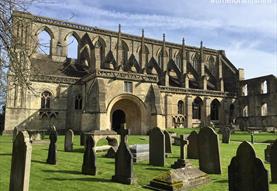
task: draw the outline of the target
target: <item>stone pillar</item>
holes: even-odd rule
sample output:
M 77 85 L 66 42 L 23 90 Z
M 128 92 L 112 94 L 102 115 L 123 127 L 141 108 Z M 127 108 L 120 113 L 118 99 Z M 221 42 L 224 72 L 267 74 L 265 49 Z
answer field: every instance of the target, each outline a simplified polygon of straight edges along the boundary
M 164 85 L 166 86 L 169 86 L 169 77 L 168 72 L 165 72 L 164 76 L 165 75 L 164 77 L 165 83 Z
M 207 76 L 205 75 L 204 74 L 201 78 L 201 84 L 200 84 L 202 89 L 205 90 L 207 90 Z
M 188 128 L 192 128 L 192 96 L 189 96 L 189 94 L 186 98 L 186 127 Z
M 224 83 L 222 71 L 222 68 L 221 55 L 219 55 L 218 70 L 218 81 L 219 79 L 218 83 L 217 87 L 218 85 L 218 90 L 224 92 Z
M 171 94 L 167 94 L 165 97 L 165 109 L 166 107 L 165 113 L 166 119 L 165 117 L 166 122 L 166 124 L 165 122 L 166 128 L 171 128 L 172 126 L 172 96 Z
M 189 78 L 187 74 L 185 74 L 184 77 L 184 88 L 189 88 Z
M 210 111 L 211 99 L 207 97 L 204 99 L 204 103 L 202 108 L 201 121 L 204 126 L 208 126 L 210 123 Z

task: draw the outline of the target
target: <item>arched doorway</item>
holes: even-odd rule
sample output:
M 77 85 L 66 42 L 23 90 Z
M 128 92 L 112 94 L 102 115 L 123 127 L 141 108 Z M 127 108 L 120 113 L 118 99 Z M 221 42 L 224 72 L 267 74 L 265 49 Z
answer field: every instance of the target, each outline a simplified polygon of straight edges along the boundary
M 123 111 L 119 109 L 117 110 L 115 110 L 112 114 L 112 130 L 116 131 L 117 133 L 119 129 L 121 125 L 121 124 L 126 123 L 126 116 L 124 112 L 125 111 Z

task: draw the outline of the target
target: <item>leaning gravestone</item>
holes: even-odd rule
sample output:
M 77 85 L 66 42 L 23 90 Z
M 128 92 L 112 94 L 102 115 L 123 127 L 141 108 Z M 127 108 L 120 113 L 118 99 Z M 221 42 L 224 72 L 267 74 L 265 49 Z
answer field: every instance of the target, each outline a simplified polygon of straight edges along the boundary
M 172 153 L 171 142 L 171 137 L 168 131 L 164 130 L 163 133 L 164 133 L 165 141 L 165 153 L 168 154 Z
M 129 132 L 128 129 L 124 129 L 124 126 L 121 126 L 118 132 L 120 135 L 120 144 L 116 153 L 115 158 L 115 174 L 112 178 L 113 181 L 125 184 L 133 184 L 134 182 L 133 163 L 133 157 L 131 152 L 127 144 L 127 136 Z
M 72 152 L 73 150 L 73 146 L 74 132 L 70 129 L 66 132 L 64 146 L 64 151 L 67 152 Z
M 32 146 L 30 142 L 29 135 L 26 131 L 21 131 L 20 133 L 19 131 L 13 143 L 12 160 L 11 164 L 10 185 L 10 191 L 27 191 L 29 190 L 29 186 L 30 172 L 31 164 Z
M 199 159 L 199 164 L 200 170 L 209 174 L 221 174 L 220 154 L 219 149 L 219 145 L 218 136 L 212 128 L 208 127 L 204 127 L 202 128 L 201 128 L 199 133 L 198 136 Z
M 95 142 L 92 136 L 88 135 L 87 136 L 86 141 L 85 150 L 83 158 L 82 173 L 82 174 L 91 175 L 96 175 L 96 157 L 95 146 Z
M 239 146 L 236 153 L 236 156 L 232 158 L 231 162 L 228 168 L 228 175 L 229 191 L 267 191 L 269 190 L 268 179 L 268 173 L 263 164 L 261 160 L 257 158 L 255 152 L 253 148 L 248 142 L 244 141 Z
M 49 146 L 48 153 L 47 163 L 50 164 L 54 164 L 55 166 L 56 162 L 57 148 L 56 144 L 57 140 L 57 133 L 55 128 L 53 127 L 51 131 L 50 132 L 50 137 L 49 135 L 50 142 Z
M 230 128 L 225 126 L 225 128 L 224 126 L 221 130 L 222 136 L 222 143 L 226 143 L 229 144 L 230 140 L 230 136 L 231 132 Z
M 188 139 L 189 143 L 187 147 L 187 158 L 190 159 L 197 159 L 199 158 L 198 149 L 198 135 L 196 131 L 192 131 L 188 137 L 187 136 L 187 141 Z
M 270 159 L 271 175 L 272 183 L 275 183 L 276 185 L 277 181 L 277 138 L 274 143 L 272 145 L 270 153 Z
M 164 166 L 165 160 L 165 138 L 164 134 L 161 130 L 160 128 L 156 127 L 150 131 L 149 139 L 149 143 L 150 151 L 149 149 L 150 154 L 149 158 L 150 162 L 150 165 L 159 166 Z

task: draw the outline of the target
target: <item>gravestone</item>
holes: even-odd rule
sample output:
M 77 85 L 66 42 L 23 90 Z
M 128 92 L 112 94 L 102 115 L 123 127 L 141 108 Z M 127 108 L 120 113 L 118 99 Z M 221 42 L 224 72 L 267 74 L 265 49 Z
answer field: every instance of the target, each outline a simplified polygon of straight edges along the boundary
M 114 146 L 118 146 L 118 143 L 116 138 L 111 137 L 107 136 L 106 139 L 108 141 L 108 145 Z
M 105 156 L 105 157 L 110 158 L 115 158 L 115 155 L 118 149 L 118 147 L 116 146 L 111 146 L 108 150 Z
M 187 138 L 188 142 L 189 141 L 188 147 L 187 145 L 187 158 L 190 159 L 197 159 L 199 158 L 198 147 L 198 135 L 196 131 L 192 131 L 188 137 Z
M 212 128 L 208 127 L 204 127 L 202 128 L 201 128 L 199 133 L 198 136 L 199 159 L 199 168 L 204 172 L 210 174 L 221 174 L 220 154 L 218 136 Z
M 70 129 L 66 132 L 64 146 L 64 151 L 67 152 L 72 152 L 73 150 L 73 146 L 74 132 Z
M 225 126 L 225 128 L 224 126 L 221 130 L 222 136 L 222 143 L 224 143 L 229 144 L 230 140 L 231 131 L 230 128 Z
M 265 162 L 271 163 L 270 162 L 270 152 L 272 145 L 273 144 L 268 144 L 270 145 L 267 145 L 266 149 L 264 151 L 265 158 Z
M 267 191 L 269 190 L 268 179 L 268 173 L 263 164 L 261 160 L 257 158 L 255 152 L 253 148 L 248 142 L 244 141 L 239 146 L 236 153 L 236 156 L 232 158 L 230 165 L 228 167 L 228 175 L 229 191 Z
M 277 138 L 274 143 L 272 145 L 270 152 L 270 161 L 271 175 L 272 183 L 275 183 L 276 185 L 277 181 Z
M 180 135 L 180 158 L 176 161 L 175 162 L 173 165 L 170 166 L 175 169 L 180 168 L 182 168 L 186 166 L 185 155 L 185 145 L 190 143 L 188 141 L 184 139 L 184 135 Z
M 85 132 L 80 132 L 80 146 L 84 146 L 86 142 L 85 137 L 86 139 Z
M 171 137 L 168 131 L 164 130 L 163 132 L 165 137 L 165 153 L 168 154 L 172 153 L 171 142 Z
M 30 142 L 29 135 L 26 131 L 21 131 L 20 133 L 19 131 L 13 143 L 12 158 L 11 166 L 10 183 L 9 187 L 10 187 L 9 191 L 27 191 L 29 190 L 29 186 L 30 172 L 31 164 L 32 146 Z
M 57 133 L 55 127 L 53 127 L 50 132 L 50 133 L 49 137 L 50 141 L 48 152 L 48 156 L 47 161 L 48 164 L 52 164 L 55 165 L 56 163 L 57 148 L 56 144 L 57 140 Z
M 95 142 L 92 136 L 87 135 L 86 141 L 85 150 L 83 158 L 82 173 L 82 174 L 89 175 L 96 175 L 96 157 L 95 146 Z
M 135 163 L 140 161 L 149 160 L 149 144 L 135 144 L 130 147 L 130 150 L 133 156 L 133 160 L 134 162 Z
M 129 130 L 128 129 L 124 129 L 124 125 L 122 125 L 118 131 L 118 132 L 120 135 L 120 144 L 116 153 L 115 158 L 115 174 L 112 178 L 113 181 L 125 184 L 133 184 L 134 182 L 133 163 L 133 157 L 131 152 L 127 144 L 127 136 L 129 132 Z
M 150 165 L 159 166 L 164 166 L 165 160 L 165 137 L 163 132 L 157 126 L 150 131 L 149 140 L 149 149 L 150 147 L 149 159 Z

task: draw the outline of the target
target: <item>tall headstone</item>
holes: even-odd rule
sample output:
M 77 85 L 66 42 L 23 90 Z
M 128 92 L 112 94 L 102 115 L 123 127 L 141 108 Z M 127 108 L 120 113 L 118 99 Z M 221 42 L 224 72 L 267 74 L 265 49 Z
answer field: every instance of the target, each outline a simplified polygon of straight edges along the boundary
M 50 141 L 48 152 L 48 156 L 47 161 L 48 164 L 52 164 L 55 165 L 56 163 L 57 148 L 56 144 L 57 140 L 57 133 L 55 127 L 51 127 L 53 128 L 51 129 L 49 137 Z
M 73 151 L 73 147 L 74 133 L 70 128 L 66 133 L 65 135 L 64 150 L 66 152 L 71 152 Z
M 185 155 L 185 145 L 189 143 L 188 141 L 184 139 L 184 135 L 180 135 L 180 158 L 172 165 L 170 166 L 175 169 L 180 168 L 182 168 L 186 166 Z
M 197 159 L 199 158 L 198 143 L 198 135 L 196 131 L 192 131 L 188 137 L 187 136 L 187 141 L 188 139 L 189 143 L 187 147 L 187 158 L 190 159 Z
M 208 127 L 205 127 L 201 128 L 199 133 L 198 136 L 199 159 L 199 164 L 200 170 L 207 173 L 208 174 L 221 174 L 221 169 L 220 156 L 219 145 L 218 136 L 212 128 Z
M 272 183 L 275 183 L 276 185 L 277 181 L 277 138 L 272 145 L 271 149 L 270 150 L 270 161 L 271 175 Z
M 224 143 L 229 144 L 230 140 L 231 131 L 229 127 L 226 126 L 221 129 L 222 137 L 222 143 Z
M 133 163 L 133 157 L 131 152 L 128 146 L 127 141 L 127 136 L 129 133 L 128 129 L 125 129 L 123 124 L 118 131 L 118 132 L 120 135 L 120 143 L 117 151 L 115 157 L 115 174 L 112 178 L 113 181 L 125 184 L 133 184 L 134 182 Z
M 88 135 L 87 136 L 86 141 L 85 150 L 83 158 L 82 173 L 82 174 L 91 175 L 96 175 L 96 157 L 95 146 L 95 142 L 92 136 Z
M 273 144 L 268 144 L 270 145 L 267 145 L 266 149 L 264 151 L 265 158 L 265 162 L 271 163 L 270 162 L 270 152 L 272 145 Z
M 236 153 L 236 156 L 232 158 L 231 162 L 228 168 L 228 175 L 229 191 L 267 191 L 269 190 L 268 179 L 268 173 L 263 164 L 261 160 L 257 158 L 255 152 L 253 148 L 248 142 L 244 141 L 239 146 Z
M 30 172 L 31 164 L 32 146 L 30 142 L 29 135 L 26 131 L 21 131 L 20 133 L 19 131 L 13 143 L 12 160 L 11 164 L 10 185 L 10 191 L 27 191 L 29 190 L 29 186 Z
M 161 130 L 160 128 L 156 127 L 150 131 L 149 138 L 149 143 L 150 151 L 149 149 L 150 154 L 149 155 L 149 159 L 150 165 L 159 166 L 164 166 L 165 160 L 165 138 L 164 134 Z
M 171 137 L 168 131 L 164 130 L 163 132 L 165 137 L 165 153 L 168 154 L 172 153 L 171 142 Z

